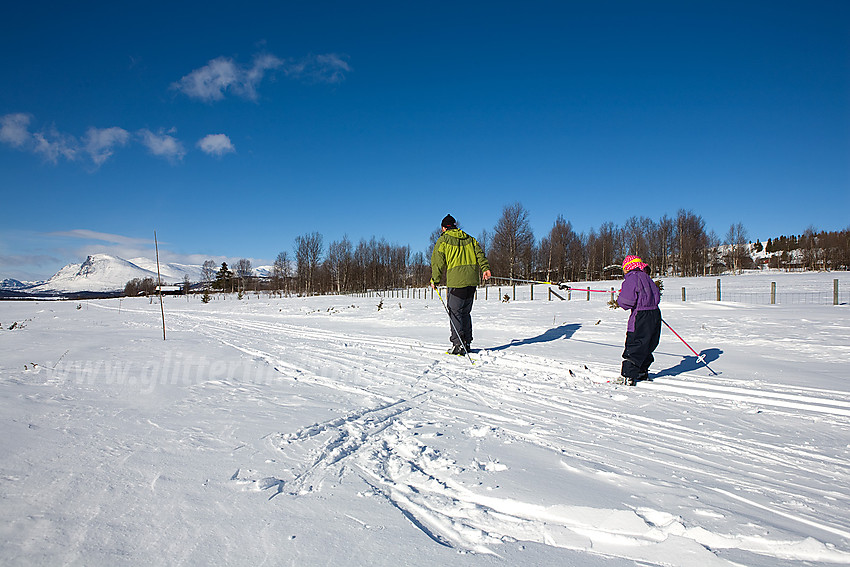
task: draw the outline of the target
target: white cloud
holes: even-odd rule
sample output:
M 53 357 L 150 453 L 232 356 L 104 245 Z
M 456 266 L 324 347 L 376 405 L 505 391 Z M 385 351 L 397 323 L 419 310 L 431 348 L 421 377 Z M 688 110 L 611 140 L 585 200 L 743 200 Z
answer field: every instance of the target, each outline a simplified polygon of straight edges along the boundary
M 213 134 L 205 136 L 197 144 L 198 147 L 207 154 L 219 157 L 227 153 L 231 153 L 235 152 L 235 148 L 227 135 L 223 134 Z
M 30 153 L 41 155 L 46 161 L 56 164 L 61 157 L 68 161 L 77 161 L 83 151 L 90 156 L 95 165 L 99 166 L 113 154 L 115 147 L 126 145 L 130 134 L 122 128 L 114 127 L 101 129 L 90 127 L 84 137 L 83 145 L 75 136 L 58 131 L 55 126 L 35 132 L 29 130 L 32 116 L 23 112 L 0 117 L 0 142 Z
M 256 100 L 257 96 L 256 88 L 263 79 L 267 71 L 280 67 L 283 63 L 279 58 L 269 54 L 256 55 L 251 66 L 241 66 L 232 59 L 227 57 L 220 57 L 212 60 L 206 65 L 189 73 L 170 86 L 190 97 L 209 102 L 222 100 L 228 91 L 247 99 Z
M 152 239 L 144 239 L 128 237 L 121 235 L 99 232 L 87 229 L 75 229 L 73 230 L 47 233 L 47 236 L 68 237 L 81 239 L 102 241 L 114 244 L 131 245 L 146 245 L 154 243 Z
M 29 125 L 32 119 L 31 115 L 22 113 L 7 114 L 0 119 L 0 141 L 19 149 L 42 155 L 46 161 L 56 164 L 60 157 L 73 162 L 77 157 L 80 143 L 72 136 L 60 132 L 54 127 L 34 133 L 29 131 Z
M 221 57 L 211 60 L 208 64 L 189 73 L 170 86 L 190 97 L 208 102 L 223 100 L 227 94 L 231 93 L 250 100 L 257 100 L 257 88 L 269 71 L 281 68 L 285 75 L 293 79 L 311 83 L 338 83 L 344 80 L 351 68 L 344 55 L 331 54 L 310 55 L 304 58 L 282 60 L 272 54 L 257 54 L 250 66 L 239 64 L 229 57 Z
M 138 132 L 142 143 L 154 156 L 163 157 L 171 161 L 179 161 L 185 156 L 186 152 L 181 142 L 169 134 L 162 131 L 158 133 L 154 133 L 147 129 L 143 129 Z
M 22 113 L 17 113 L 13 114 L 8 114 L 0 118 L 0 142 L 8 144 L 14 147 L 22 147 L 32 143 L 32 135 L 29 131 L 29 124 L 31 120 L 31 115 Z
M 115 147 L 126 145 L 130 136 L 128 131 L 118 127 L 114 127 L 101 129 L 93 128 L 89 128 L 84 138 L 86 151 L 90 156 L 92 160 L 98 167 L 104 163 L 107 159 L 113 155 Z
M 291 78 L 316 83 L 339 83 L 345 79 L 345 73 L 350 72 L 351 68 L 344 56 L 333 54 L 309 55 L 299 60 L 289 60 L 285 66 L 284 71 Z
M 34 149 L 35 153 L 42 155 L 49 162 L 56 164 L 61 156 L 70 162 L 76 160 L 79 149 L 79 143 L 73 136 L 59 132 L 54 126 L 48 130 L 39 132 L 33 134 L 36 144 Z

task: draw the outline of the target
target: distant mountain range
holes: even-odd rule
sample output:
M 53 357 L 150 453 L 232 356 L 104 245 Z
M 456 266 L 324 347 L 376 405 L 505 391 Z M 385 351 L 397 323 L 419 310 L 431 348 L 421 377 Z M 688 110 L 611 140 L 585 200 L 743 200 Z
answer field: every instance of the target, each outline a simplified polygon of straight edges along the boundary
M 20 289 L 30 287 L 38 284 L 43 282 L 22 282 L 18 280 L 9 278 L 4 280 L 0 281 L 0 289 Z
M 127 282 L 133 279 L 157 278 L 157 268 L 156 261 L 145 258 L 137 258 L 129 260 L 106 254 L 96 254 L 88 256 L 82 263 L 68 264 L 45 282 L 22 282 L 12 279 L 7 279 L 0 281 L 0 295 L 8 297 L 45 296 L 84 296 L 115 295 L 123 291 Z M 178 284 L 183 282 L 186 276 L 193 284 L 201 281 L 202 266 L 173 263 L 161 264 L 160 271 L 163 284 Z M 254 270 L 256 276 L 265 276 L 269 271 L 267 267 L 259 267 Z

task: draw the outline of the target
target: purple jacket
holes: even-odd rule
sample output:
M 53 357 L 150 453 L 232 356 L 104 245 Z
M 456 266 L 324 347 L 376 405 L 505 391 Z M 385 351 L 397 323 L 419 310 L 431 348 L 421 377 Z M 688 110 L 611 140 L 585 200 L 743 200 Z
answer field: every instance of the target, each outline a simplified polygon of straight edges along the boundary
M 618 305 L 624 309 L 628 309 L 632 311 L 628 321 L 627 330 L 632 333 L 635 329 L 635 315 L 637 311 L 648 311 L 657 309 L 660 301 L 660 291 L 650 276 L 640 269 L 633 269 L 626 274 L 617 299 Z

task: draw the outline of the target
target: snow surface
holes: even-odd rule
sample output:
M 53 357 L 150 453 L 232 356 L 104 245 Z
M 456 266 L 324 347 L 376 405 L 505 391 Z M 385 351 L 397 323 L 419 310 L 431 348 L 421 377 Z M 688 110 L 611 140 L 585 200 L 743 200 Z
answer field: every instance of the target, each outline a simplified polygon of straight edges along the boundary
M 500 302 L 492 291 L 474 304 L 476 362 L 447 355 L 448 322 L 439 298 L 353 297 L 217 299 L 206 305 L 197 298 L 165 297 L 167 340 L 162 340 L 160 305 L 143 298 L 71 302 L 0 302 L 0 563 L 7 565 L 396 565 L 771 566 L 849 564 L 850 550 L 850 305 L 677 302 L 680 287 L 711 292 L 715 279 L 665 280 L 664 318 L 696 349 L 705 353 L 713 374 L 665 327 L 652 370 L 654 381 L 631 388 L 615 385 L 628 313 L 606 307 L 607 294 L 550 303 L 539 287 L 534 301 Z M 848 290 L 848 273 L 724 278 L 724 288 L 762 287 L 775 279 L 781 289 L 831 289 L 833 278 Z

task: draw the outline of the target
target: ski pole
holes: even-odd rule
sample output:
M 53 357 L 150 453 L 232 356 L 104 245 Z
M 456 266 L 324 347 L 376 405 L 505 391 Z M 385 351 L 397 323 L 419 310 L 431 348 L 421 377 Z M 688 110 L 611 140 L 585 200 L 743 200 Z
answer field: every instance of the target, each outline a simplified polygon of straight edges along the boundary
M 474 365 L 474 362 L 471 357 L 462 338 L 455 325 L 452 319 L 451 314 L 444 300 L 443 299 L 439 289 L 435 286 L 438 296 L 449 318 L 450 324 L 454 332 L 456 337 L 459 339 L 465 353 L 471 364 Z
M 684 343 L 687 347 L 697 358 L 697 362 L 701 362 L 710 370 L 714 376 L 718 374 L 710 368 L 705 360 L 705 354 L 700 354 L 695 351 L 662 317 L 662 321 L 667 328 L 678 338 Z

